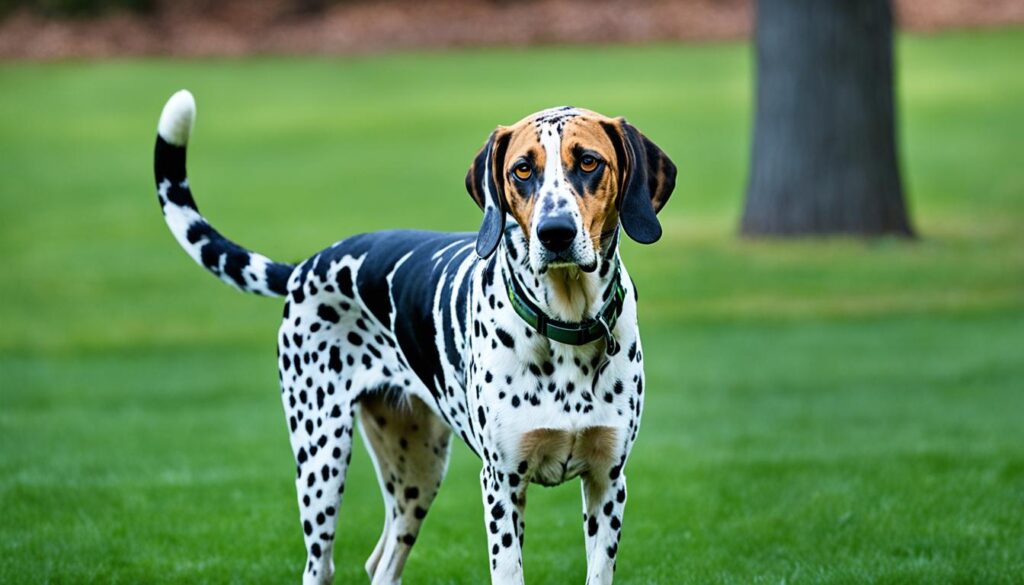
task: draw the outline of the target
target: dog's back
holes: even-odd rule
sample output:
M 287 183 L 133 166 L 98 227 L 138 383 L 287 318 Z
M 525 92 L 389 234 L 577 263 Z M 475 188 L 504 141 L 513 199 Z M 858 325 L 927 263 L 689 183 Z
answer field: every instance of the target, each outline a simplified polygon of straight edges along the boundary
M 483 261 L 473 253 L 475 234 L 401 230 L 390 230 L 349 237 L 320 252 L 298 266 L 289 281 L 286 311 L 298 315 L 305 312 L 315 313 L 321 322 L 334 323 L 372 333 L 388 348 L 394 350 L 397 367 L 388 367 L 389 374 L 404 373 L 402 381 L 408 377 L 407 369 L 435 395 L 449 386 L 464 387 L 465 365 L 463 361 L 466 340 L 461 334 L 465 327 L 472 273 Z M 376 362 L 379 349 L 370 342 L 366 348 Z M 293 320 L 293 327 L 301 331 L 303 322 Z

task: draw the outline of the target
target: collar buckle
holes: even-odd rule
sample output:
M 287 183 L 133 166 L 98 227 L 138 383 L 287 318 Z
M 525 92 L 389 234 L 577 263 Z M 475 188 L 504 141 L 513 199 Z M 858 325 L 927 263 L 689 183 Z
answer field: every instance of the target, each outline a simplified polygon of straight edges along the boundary
M 606 343 L 606 351 L 607 355 L 612 356 L 616 355 L 621 348 L 612 331 L 612 326 L 610 326 L 603 314 L 599 314 L 595 319 L 603 330 Z

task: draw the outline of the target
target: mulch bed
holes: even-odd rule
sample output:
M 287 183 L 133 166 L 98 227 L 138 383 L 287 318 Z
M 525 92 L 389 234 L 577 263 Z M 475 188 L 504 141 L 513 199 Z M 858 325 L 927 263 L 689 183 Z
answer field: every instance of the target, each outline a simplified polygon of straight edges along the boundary
M 292 2 L 277 0 L 226 0 L 219 2 L 195 0 L 158 0 L 151 14 L 118 13 L 87 20 L 56 20 L 21 10 L 0 22 L 0 59 L 43 60 L 143 55 L 234 56 L 253 54 L 342 54 L 469 46 L 723 40 L 743 38 L 750 34 L 753 8 L 751 0 L 357 0 L 338 1 L 316 12 L 297 13 Z M 1024 3 L 1020 0 L 895 0 L 897 19 L 901 28 L 918 31 L 1024 24 Z

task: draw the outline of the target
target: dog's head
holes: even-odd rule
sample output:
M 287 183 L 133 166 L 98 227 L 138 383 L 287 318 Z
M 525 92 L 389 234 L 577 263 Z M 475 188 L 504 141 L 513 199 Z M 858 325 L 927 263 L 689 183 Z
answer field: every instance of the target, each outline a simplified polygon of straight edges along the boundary
M 660 238 L 662 229 L 656 216 L 672 194 L 677 169 L 663 151 L 622 118 L 613 119 L 584 109 L 564 107 L 541 111 L 507 127 L 497 127 L 476 157 L 466 177 L 466 188 L 484 213 L 475 248 L 481 257 L 488 257 L 500 242 L 507 213 L 519 224 L 528 242 L 530 267 L 539 272 L 559 266 L 575 266 L 586 272 L 595 269 L 601 249 L 613 239 L 620 222 L 626 234 L 639 243 L 650 244 Z

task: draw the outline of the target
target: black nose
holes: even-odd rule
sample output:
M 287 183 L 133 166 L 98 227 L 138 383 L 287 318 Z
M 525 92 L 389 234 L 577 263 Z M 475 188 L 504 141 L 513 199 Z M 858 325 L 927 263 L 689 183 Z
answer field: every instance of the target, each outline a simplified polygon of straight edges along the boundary
M 576 235 L 576 229 L 575 224 L 571 217 L 567 216 L 554 216 L 542 220 L 538 226 L 538 238 L 544 247 L 553 252 L 561 252 L 565 250 L 569 247 Z

